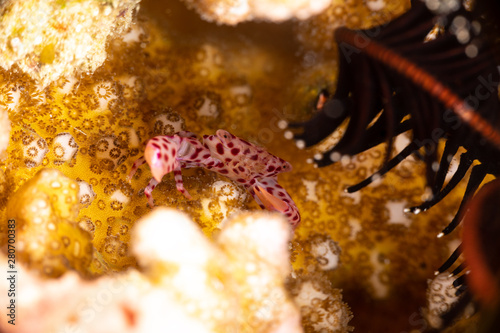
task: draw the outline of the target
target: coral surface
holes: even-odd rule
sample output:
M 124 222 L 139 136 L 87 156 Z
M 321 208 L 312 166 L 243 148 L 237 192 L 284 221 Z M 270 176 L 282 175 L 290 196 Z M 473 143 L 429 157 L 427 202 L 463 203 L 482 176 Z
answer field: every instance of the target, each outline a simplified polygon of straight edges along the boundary
M 0 10 L 0 48 L 2 52 L 0 64 L 3 68 L 8 69 L 14 64 L 35 79 L 39 79 L 40 83 L 44 86 L 60 77 L 88 71 L 92 72 L 102 64 L 106 58 L 106 53 L 105 49 L 107 40 L 127 30 L 130 26 L 134 11 L 140 0 L 111 0 L 107 1 L 97 0 L 75 1 L 40 0 L 8 0 L 1 3 Z
M 304 21 L 299 24 L 298 37 L 302 43 L 306 44 L 310 48 L 314 50 L 331 50 L 335 48 L 335 44 L 333 36 L 333 32 L 337 27 L 345 26 L 354 29 L 364 29 L 383 24 L 388 22 L 403 13 L 410 8 L 410 0 L 369 0 L 365 1 L 357 0 L 333 0 L 329 6 L 318 15 Z
M 7 205 L 7 217 L 15 220 L 18 240 L 16 258 L 22 262 L 27 263 L 27 267 L 49 277 L 57 277 L 72 268 L 82 272 L 87 270 L 91 261 L 93 249 L 89 234 L 78 226 L 76 222 L 79 208 L 78 201 L 78 186 L 75 181 L 64 176 L 60 171 L 52 169 L 43 169 L 18 189 Z M 0 241 L 0 245 L 5 245 L 7 241 L 6 236 L 6 231 L 2 230 Z

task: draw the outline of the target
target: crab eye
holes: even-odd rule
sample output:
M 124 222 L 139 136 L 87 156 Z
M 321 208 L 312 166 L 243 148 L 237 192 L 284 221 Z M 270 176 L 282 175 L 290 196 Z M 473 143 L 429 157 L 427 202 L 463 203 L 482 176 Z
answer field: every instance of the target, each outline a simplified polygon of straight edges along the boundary
M 223 137 L 227 139 L 228 138 L 227 135 L 223 135 L 225 136 Z

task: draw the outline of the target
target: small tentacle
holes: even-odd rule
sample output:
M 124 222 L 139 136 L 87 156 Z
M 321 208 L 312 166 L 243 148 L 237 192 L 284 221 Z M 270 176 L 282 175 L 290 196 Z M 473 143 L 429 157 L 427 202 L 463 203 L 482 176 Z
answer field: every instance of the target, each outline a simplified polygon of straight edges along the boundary
M 442 327 L 449 327 L 452 323 L 454 321 L 461 316 L 464 312 L 466 308 L 470 303 L 472 299 L 470 292 L 466 292 L 467 288 L 463 284 L 457 291 L 457 296 L 461 296 L 456 303 L 452 306 L 450 310 L 443 315 L 442 316 L 443 324 L 442 322 Z
M 466 277 L 466 274 L 464 274 L 460 276 L 453 281 L 453 286 L 456 288 L 464 284 L 466 280 L 465 281 Z
M 348 111 L 351 107 L 351 103 L 346 100 L 333 98 L 325 102 L 321 111 L 314 116 L 313 118 L 306 122 L 300 123 L 292 123 L 288 124 L 288 128 L 302 128 L 304 132 L 294 135 L 295 140 L 300 140 L 304 141 L 306 147 L 314 145 L 326 138 L 345 121 L 348 116 Z
M 425 211 L 433 206 L 438 203 L 454 189 L 463 178 L 471 166 L 473 161 L 469 157 L 467 153 L 461 154 L 461 160 L 458 168 L 448 183 L 442 190 L 437 193 L 429 200 L 420 205 L 405 209 L 405 211 L 417 214 L 421 212 L 421 211 Z
M 451 267 L 462 253 L 462 244 L 455 249 L 455 250 L 445 262 L 438 270 L 436 275 L 442 273 Z
M 466 267 L 464 264 L 465 263 L 462 263 L 454 269 L 451 274 L 453 276 L 455 276 L 462 272 Z
M 437 237 L 441 237 L 450 233 L 455 229 L 460 222 L 464 215 L 465 211 L 466 204 L 468 201 L 475 193 L 486 176 L 487 172 L 487 166 L 482 164 L 481 165 L 477 165 L 472 168 L 471 174 L 459 208 L 454 218 L 442 231 Z
M 403 150 L 385 164 L 376 173 L 357 184 L 349 187 L 346 190 L 346 192 L 351 193 L 355 192 L 367 186 L 373 182 L 377 178 L 379 178 L 384 175 L 397 165 L 407 157 L 420 148 L 420 145 L 414 142 L 409 143 Z
M 443 153 L 441 158 L 440 163 L 433 186 L 432 191 L 434 195 L 441 190 L 443 185 L 453 157 L 458 150 L 459 145 L 452 139 L 446 141 Z

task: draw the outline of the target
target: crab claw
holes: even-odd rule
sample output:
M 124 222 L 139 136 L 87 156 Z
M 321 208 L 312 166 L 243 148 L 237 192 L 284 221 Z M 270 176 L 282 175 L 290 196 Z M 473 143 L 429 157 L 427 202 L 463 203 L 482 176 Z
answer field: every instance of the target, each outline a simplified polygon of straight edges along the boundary
M 262 184 L 258 182 L 249 188 L 249 191 L 254 197 L 261 207 L 271 211 L 277 211 L 285 215 L 294 231 L 299 224 L 301 219 L 299 210 L 290 196 L 277 182 L 277 180 L 273 178 L 266 178 Z
M 165 138 L 152 138 L 147 144 L 144 153 L 144 157 L 149 166 L 154 179 L 158 182 L 161 182 L 163 176 L 171 172 L 179 167 L 179 163 L 177 162 L 176 157 L 172 155 L 172 150 L 177 151 L 178 149 L 178 144 L 172 141 Z
M 164 175 L 161 159 L 161 154 L 160 149 L 156 148 L 153 144 L 148 143 L 148 145 L 146 146 L 144 155 L 145 159 L 150 167 L 150 169 L 154 179 L 159 182 L 160 182 Z
M 280 211 L 278 212 L 284 213 L 289 207 L 289 205 L 284 201 L 274 196 L 268 192 L 262 187 L 258 185 L 254 186 L 255 193 L 256 195 L 265 207 L 267 209 L 272 211 L 273 210 Z

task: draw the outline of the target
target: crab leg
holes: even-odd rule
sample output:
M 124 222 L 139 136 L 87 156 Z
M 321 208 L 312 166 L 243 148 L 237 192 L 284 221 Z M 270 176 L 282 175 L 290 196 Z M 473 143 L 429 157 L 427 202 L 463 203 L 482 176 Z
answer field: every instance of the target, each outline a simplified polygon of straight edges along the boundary
M 263 205 L 267 210 L 280 212 L 285 215 L 294 229 L 297 227 L 300 222 L 300 215 L 298 209 L 288 193 L 277 183 L 276 179 L 268 178 L 260 182 L 256 182 L 249 191 L 262 208 Z
M 266 209 L 273 211 L 274 210 L 283 213 L 289 208 L 289 205 L 284 201 L 283 200 L 276 197 L 272 194 L 269 193 L 265 188 L 261 187 L 257 185 L 256 184 L 254 193 L 259 199 L 262 204 L 265 208 Z
M 156 186 L 159 182 L 152 178 L 147 186 L 144 190 L 144 193 L 147 198 L 149 204 L 152 209 L 154 206 L 154 201 L 152 197 L 152 192 Z
M 176 187 L 178 191 L 182 193 L 187 199 L 191 200 L 192 198 L 190 194 L 188 192 L 184 187 L 183 182 L 181 170 L 181 169 L 180 165 L 177 170 L 176 168 L 174 171 L 174 178 L 176 183 Z
M 135 174 L 139 167 L 146 163 L 144 156 L 142 156 L 133 163 L 131 170 L 128 175 L 126 179 L 129 183 L 130 182 L 134 174 Z
M 254 199 L 261 208 L 262 209 L 267 209 L 266 207 L 259 198 L 255 192 L 254 187 L 250 186 L 248 186 L 247 189 L 248 192 L 252 195 Z

